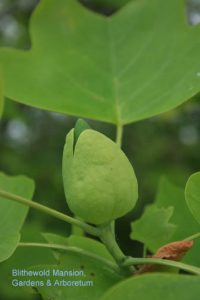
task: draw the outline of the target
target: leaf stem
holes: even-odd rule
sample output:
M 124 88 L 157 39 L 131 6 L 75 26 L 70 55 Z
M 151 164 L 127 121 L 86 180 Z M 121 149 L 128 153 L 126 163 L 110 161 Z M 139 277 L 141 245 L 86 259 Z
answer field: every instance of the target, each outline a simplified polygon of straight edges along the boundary
M 117 243 L 115 238 L 115 234 L 113 231 L 113 225 L 114 224 L 110 223 L 99 227 L 100 232 L 100 236 L 99 237 L 106 247 L 109 252 L 112 256 L 120 268 L 127 273 L 133 272 L 135 269 L 134 267 L 128 268 L 127 267 L 123 265 L 123 263 L 127 258 L 119 247 Z
M 108 250 L 111 254 L 118 264 L 122 264 L 120 263 L 123 262 L 126 257 L 125 256 L 119 247 L 114 237 L 113 231 L 112 224 L 108 224 L 110 225 L 102 226 L 100 228 L 100 238 L 102 241 L 106 246 Z
M 36 202 L 30 201 L 30 200 L 20 196 L 10 193 L 7 192 L 3 190 L 0 190 L 0 196 L 6 199 L 17 202 L 24 205 L 31 207 L 37 210 L 52 216 L 58 219 L 69 223 L 73 225 L 79 226 L 81 228 L 86 232 L 92 235 L 97 236 L 99 235 L 98 229 L 93 226 L 89 225 L 88 224 L 84 222 L 74 218 L 55 210 L 48 207 L 40 204 Z
M 131 258 L 127 258 L 123 265 L 126 266 L 142 264 L 158 264 L 162 265 L 169 266 L 183 270 L 197 275 L 200 275 L 200 268 L 190 265 L 185 264 L 180 262 L 170 260 L 153 258 L 137 258 L 129 257 Z
M 183 240 L 193 240 L 199 238 L 200 238 L 200 232 L 197 233 L 186 238 Z
M 116 141 L 117 145 L 121 148 L 123 135 L 123 125 L 119 124 L 118 124 L 116 128 Z
M 62 250 L 71 252 L 84 255 L 88 257 L 93 258 L 106 265 L 111 269 L 121 275 L 120 270 L 120 268 L 114 263 L 105 258 L 104 258 L 89 251 L 87 251 L 78 247 L 61 245 L 62 244 L 50 244 L 44 243 L 26 242 L 22 242 L 18 244 L 18 247 L 31 247 L 48 248 L 58 250 Z

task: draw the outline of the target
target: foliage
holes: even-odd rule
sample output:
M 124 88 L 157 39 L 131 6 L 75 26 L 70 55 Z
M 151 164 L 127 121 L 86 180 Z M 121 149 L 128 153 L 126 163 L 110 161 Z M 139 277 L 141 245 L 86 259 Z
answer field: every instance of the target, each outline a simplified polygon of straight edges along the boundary
M 157 300 L 161 299 L 170 300 L 178 298 L 180 299 L 187 300 L 188 296 L 192 299 L 198 298 L 199 292 L 199 278 L 184 276 L 171 275 L 167 274 L 163 275 L 159 274 L 155 274 L 151 275 L 140 276 L 135 278 L 131 278 L 119 284 L 109 291 L 101 300 L 109 300 L 113 299 L 120 300 L 124 299 L 124 291 L 126 291 L 126 300 L 133 299 L 133 294 L 136 299 L 140 299 L 142 300 L 146 299 L 153 300 Z M 188 295 L 188 286 L 190 286 L 190 290 Z
M 145 210 L 141 218 L 137 220 L 132 223 L 132 232 L 130 237 L 135 240 L 141 241 L 153 252 L 171 238 L 176 229 L 176 225 L 169 223 L 170 219 L 173 215 L 174 207 L 160 208 L 155 205 L 149 205 L 151 206 L 146 206 Z
M 123 299 L 125 290 L 127 298 L 153 299 L 196 298 L 199 293 L 200 260 L 199 255 L 200 240 L 199 225 L 199 172 L 192 175 L 188 180 L 185 191 L 186 202 L 184 196 L 184 189 L 176 187 L 166 179 L 161 180 L 154 203 L 146 207 L 141 217 L 131 223 L 131 238 L 140 242 L 152 257 L 139 257 L 125 254 L 119 246 L 115 234 L 115 219 L 125 215 L 135 205 L 137 198 L 137 179 L 130 163 L 120 148 L 122 140 L 123 129 L 122 125 L 153 116 L 172 109 L 190 98 L 200 90 L 199 73 L 199 27 L 189 27 L 185 21 L 183 1 L 165 1 L 157 0 L 147 1 L 104 1 L 115 9 L 129 2 L 125 7 L 109 17 L 99 15 L 85 8 L 77 1 L 72 0 L 64 1 L 43 0 L 36 9 L 31 20 L 31 49 L 26 51 L 4 48 L 0 49 L 0 63 L 4 88 L 0 86 L 0 93 L 20 103 L 70 115 L 88 117 L 92 119 L 109 122 L 117 125 L 117 134 L 116 143 L 79 121 L 76 127 L 68 134 L 63 154 L 63 177 L 67 203 L 74 213 L 75 218 L 63 213 L 31 200 L 34 187 L 32 180 L 24 176 L 10 177 L 0 173 L 0 221 L 1 225 L 0 261 L 6 260 L 14 253 L 3 268 L 17 262 L 19 252 L 25 250 L 33 256 L 30 264 L 25 256 L 20 263 L 34 272 L 44 269 L 49 271 L 71 269 L 82 270 L 84 275 L 77 276 L 76 280 L 93 281 L 94 287 L 70 288 L 55 284 L 53 275 L 49 275 L 45 284 L 34 288 L 43 298 L 60 300 L 68 298 L 72 300 L 83 299 Z M 76 235 L 64 236 L 48 233 L 35 240 L 20 239 L 20 233 L 28 211 L 27 206 L 72 225 L 72 230 Z M 169 249 L 177 253 L 168 259 L 156 255 L 159 251 Z M 42 253 L 42 265 L 34 256 L 34 249 Z M 151 274 L 137 276 L 146 272 L 152 272 L 151 265 L 159 265 Z M 27 276 L 26 280 L 41 280 L 41 278 Z M 4 102 L 0 96 L 0 113 Z M 100 1 L 96 0 L 89 5 L 99 5 Z M 179 273 L 183 269 L 188 275 L 170 273 Z M 186 250 L 181 248 L 186 244 L 190 244 Z M 161 271 L 166 274 L 156 274 L 155 270 Z M 74 276 L 70 275 L 67 280 L 74 280 Z M 46 249 L 48 257 L 43 256 Z M 49 151 L 47 146 L 44 157 Z M 77 236 L 76 226 L 80 229 Z M 90 238 L 83 236 L 89 234 Z M 92 236 L 100 241 L 95 241 Z
M 158 0 L 137 2 L 132 1 L 118 13 L 108 18 L 97 15 L 89 11 L 73 0 L 54 2 L 56 1 L 43 0 L 33 15 L 31 23 L 32 45 L 31 50 L 26 52 L 12 49 L 0 49 L 0 63 L 5 81 L 5 93 L 7 97 L 29 105 L 69 114 L 92 118 L 118 124 L 124 124 L 149 117 L 168 110 L 182 103 L 197 93 L 200 87 L 199 67 L 199 45 L 198 40 L 199 28 L 189 28 L 185 21 L 183 1 L 162 1 Z M 141 20 L 146 20 L 141 25 Z M 48 48 L 48 55 L 45 54 Z
M 200 222 L 200 172 L 196 172 L 198 173 L 193 174 L 188 180 L 186 187 L 185 192 L 187 203 L 191 211 L 191 212 L 199 224 Z
M 0 76 L 0 118 L 3 110 L 3 101 L 4 103 L 3 94 L 3 86 L 2 81 Z
M 20 238 L 20 231 L 23 225 L 26 216 L 28 212 L 28 206 L 22 206 L 17 203 L 5 200 L 3 196 L 0 199 L 0 229 L 1 227 L 0 238 L 1 242 L 0 249 L 0 261 L 8 259 L 13 253 L 18 245 Z M 34 189 L 34 185 L 31 179 L 21 176 L 15 177 L 11 177 L 7 176 L 0 172 L 0 190 L 8 191 L 25 197 L 31 198 L 33 194 Z

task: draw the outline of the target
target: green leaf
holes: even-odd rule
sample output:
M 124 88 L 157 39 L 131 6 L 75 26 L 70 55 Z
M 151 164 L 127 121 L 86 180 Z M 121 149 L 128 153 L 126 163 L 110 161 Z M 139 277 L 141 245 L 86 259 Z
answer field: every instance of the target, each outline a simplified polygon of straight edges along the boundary
M 1 231 L 0 236 L 0 262 L 1 262 L 8 259 L 14 252 L 20 240 L 20 235 L 18 232 L 11 234 L 13 233 L 8 233 L 8 235 L 4 232 L 2 233 Z
M 160 182 L 158 191 L 155 204 L 159 207 L 163 207 L 174 206 L 174 212 L 171 218 L 171 222 L 177 226 L 177 228 L 173 236 L 168 241 L 166 238 L 166 243 L 181 240 L 186 238 L 198 232 L 199 232 L 199 224 L 195 221 L 187 207 L 184 195 L 184 189 L 176 186 L 170 182 L 170 181 L 163 177 Z M 197 240 L 196 239 L 192 248 L 182 260 L 186 263 L 200 266 L 200 258 L 199 254 L 200 244 L 200 239 Z
M 124 300 L 125 297 L 128 300 L 138 299 L 141 300 L 158 300 L 162 299 L 169 300 L 179 299 L 183 300 L 194 299 L 198 299 L 200 291 L 199 278 L 198 276 L 175 275 L 161 274 L 152 274 L 150 275 L 145 275 L 131 278 L 118 284 L 106 293 L 107 294 L 100 299 L 103 300 Z
M 59 244 L 69 246 L 73 246 L 81 248 L 85 250 L 96 254 L 100 256 L 109 260 L 114 261 L 113 258 L 107 250 L 105 246 L 101 243 L 93 239 L 81 236 L 72 235 L 69 237 L 68 238 L 53 234 L 49 233 L 42 233 L 43 236 L 47 241 L 49 243 Z M 58 252 L 55 252 L 57 257 L 58 257 Z
M 163 177 L 160 181 L 156 198 L 154 204 L 148 207 L 147 208 L 141 218 L 132 223 L 132 229 L 131 238 L 141 240 L 153 253 L 161 246 L 168 243 L 181 240 L 199 232 L 199 224 L 195 221 L 187 207 L 184 196 L 184 190 L 171 183 L 167 178 Z M 183 259 L 185 263 L 196 265 L 200 266 L 200 258 L 199 253 L 200 243 L 200 239 L 196 239 L 193 246 Z
M 190 177 L 187 182 L 185 190 L 185 195 L 187 204 L 192 214 L 198 223 L 200 223 L 200 172 L 197 172 L 190 176 Z
M 20 237 L 19 233 L 25 220 L 26 216 L 28 212 L 28 207 L 22 205 L 0 197 L 0 262 L 8 258 L 12 255 L 16 248 L 18 244 Z M 21 196 L 31 199 L 34 189 L 34 184 L 32 180 L 24 176 L 20 176 L 12 177 L 6 175 L 0 172 L 0 189 Z
M 44 299 L 49 299 L 64 300 L 68 299 L 73 300 L 99 300 L 99 297 L 110 287 L 119 281 L 121 277 L 108 269 L 105 265 L 93 259 L 80 254 L 72 253 L 65 253 L 62 257 L 62 259 L 59 265 L 38 266 L 30 269 L 33 270 L 42 270 L 40 269 L 50 270 L 51 276 L 42 278 L 36 277 L 32 278 L 35 280 L 45 280 L 43 281 L 51 280 L 52 286 L 37 287 L 38 291 Z M 68 271 L 73 270 L 78 271 L 82 271 L 83 275 L 77 276 L 52 276 L 53 270 L 66 270 Z M 67 282 L 72 281 L 82 281 L 83 285 L 87 283 L 85 282 L 89 282 L 93 285 L 89 286 L 60 286 L 56 285 L 56 280 L 60 282 L 63 280 Z M 31 279 L 30 277 L 27 279 Z
M 3 91 L 3 82 L 2 84 L 1 75 L 0 78 L 0 119 L 3 111 L 4 102 Z
M 29 295 L 27 289 L 18 288 L 14 288 L 11 284 L 11 273 L 13 269 L 28 269 L 32 265 L 45 264 L 43 265 L 50 264 L 54 264 L 57 262 L 54 258 L 50 249 L 33 247 L 18 247 L 12 256 L 7 260 L 0 264 L 0 284 L 1 298 L 6 300 L 17 299 L 36 300 L 34 295 Z M 38 233 L 44 229 L 38 219 L 34 222 L 27 222 L 25 226 L 23 226 L 21 233 L 21 241 L 26 242 L 40 242 L 44 243 L 44 239 Z
M 134 240 L 137 240 L 142 242 L 153 252 L 157 250 L 161 246 L 165 244 L 166 240 L 170 240 L 176 229 L 176 225 L 169 223 L 174 211 L 173 207 L 164 208 L 160 208 L 155 205 L 150 205 L 146 207 L 144 212 L 141 217 L 137 220 L 131 223 L 132 232 L 130 237 Z
M 117 9 L 123 6 L 132 0 L 90 0 L 86 2 L 92 5 L 100 5 L 98 6 L 106 8 L 108 7 L 108 8 L 112 7 L 116 9 Z
M 105 17 L 88 10 L 77 1 L 71 0 L 42 0 L 31 19 L 31 28 L 32 48 L 28 51 L 23 51 L 11 49 L 0 49 L 0 62 L 5 80 L 5 96 L 25 104 L 68 114 L 81 116 L 119 124 L 124 124 L 146 118 L 170 110 L 195 95 L 200 89 L 200 61 L 199 57 L 200 49 L 200 27 L 190 27 L 186 22 L 186 18 L 184 1 L 165 0 L 156 0 L 132 1 L 111 17 Z

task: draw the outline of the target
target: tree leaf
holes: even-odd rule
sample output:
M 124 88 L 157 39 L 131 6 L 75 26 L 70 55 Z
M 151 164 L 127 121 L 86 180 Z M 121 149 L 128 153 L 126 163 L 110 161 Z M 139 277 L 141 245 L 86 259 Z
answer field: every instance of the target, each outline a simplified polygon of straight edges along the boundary
M 34 295 L 29 294 L 26 289 L 18 288 L 14 288 L 11 284 L 11 275 L 13 269 L 18 269 L 22 270 L 27 269 L 31 267 L 31 265 L 48 264 L 54 264 L 58 262 L 54 258 L 50 249 L 37 247 L 18 247 L 12 256 L 6 261 L 0 264 L 0 289 L 1 299 L 12 300 L 17 299 L 36 300 Z M 44 243 L 44 238 L 37 233 L 41 232 L 44 229 L 42 224 L 41 224 L 38 219 L 36 221 L 28 222 L 23 227 L 21 231 L 21 241 L 26 242 L 39 242 Z
M 77 1 L 71 0 L 43 0 L 38 6 L 32 18 L 30 30 L 32 41 L 32 48 L 28 51 L 23 51 L 11 49 L 0 49 L 0 62 L 5 80 L 5 96 L 25 104 L 68 114 L 96 119 L 113 123 L 124 124 L 150 117 L 169 110 L 179 105 L 197 93 L 200 89 L 200 26 L 190 27 L 186 23 L 186 18 L 184 1 L 165 0 L 156 0 L 132 1 L 117 13 L 109 17 L 102 16 L 88 10 Z
M 176 186 L 170 182 L 166 177 L 162 177 L 160 181 L 156 198 L 154 204 L 153 204 L 147 208 L 141 218 L 132 223 L 131 239 L 136 239 L 142 242 L 154 253 L 159 247 L 171 242 L 180 241 L 198 232 L 199 232 L 199 224 L 194 219 L 189 211 L 184 198 L 184 189 Z M 185 263 L 196 265 L 200 266 L 200 257 L 199 255 L 200 239 L 196 239 L 193 246 L 183 259 Z M 160 233 L 160 228 L 163 229 L 163 234 Z M 166 226 L 166 228 L 162 226 L 163 222 Z M 168 225 L 170 230 L 167 232 Z M 171 211 L 173 206 L 173 212 Z M 171 223 L 168 223 L 169 219 Z
M 20 235 L 17 231 L 17 233 L 10 234 L 12 233 L 8 233 L 8 235 L 4 232 L 2 233 L 0 233 L 0 262 L 1 262 L 9 258 L 14 252 L 20 240 Z
M 43 236 L 47 241 L 49 243 L 59 244 L 69 246 L 73 246 L 81 248 L 85 250 L 96 254 L 100 256 L 109 260 L 114 261 L 113 257 L 112 257 L 103 244 L 93 239 L 82 236 L 80 236 L 72 235 L 66 238 L 67 237 L 65 237 L 50 233 L 42 233 Z M 58 252 L 56 252 L 56 257 L 58 257 Z
M 185 190 L 185 195 L 187 204 L 192 214 L 198 223 L 200 223 L 200 172 L 198 172 L 191 175 L 187 182 Z
M 19 233 L 25 220 L 26 216 L 28 212 L 28 207 L 22 205 L 0 197 L 0 262 L 10 257 L 16 248 L 19 241 L 20 237 Z M 32 180 L 24 176 L 20 176 L 12 177 L 6 175 L 0 172 L 0 189 L 9 192 L 31 199 L 34 189 L 34 184 Z
M 182 241 L 178 241 L 166 244 L 158 249 L 154 255 L 153 254 L 152 258 L 166 259 L 174 261 L 181 261 L 187 252 L 191 249 L 193 245 L 193 241 L 188 240 L 184 240 Z M 177 269 L 172 267 L 153 264 L 145 264 L 141 266 L 137 272 L 137 275 L 142 274 L 149 272 L 156 272 L 154 271 L 160 272 L 164 272 L 177 273 L 180 271 Z
M 4 102 L 3 91 L 3 82 L 2 84 L 1 75 L 0 78 L 0 119 L 3 111 Z
M 163 207 L 174 206 L 174 212 L 171 218 L 171 222 L 177 226 L 177 228 L 172 237 L 168 240 L 166 239 L 165 243 L 182 240 L 198 232 L 199 232 L 199 224 L 195 221 L 187 207 L 185 200 L 184 193 L 184 189 L 176 186 L 170 182 L 167 178 L 163 177 L 160 182 L 155 204 L 159 207 Z M 192 248 L 186 255 L 182 260 L 186 263 L 200 266 L 200 258 L 199 253 L 200 243 L 200 239 L 195 240 Z
M 141 217 L 137 220 L 131 223 L 132 232 L 131 233 L 131 239 L 140 241 L 144 243 L 153 253 L 161 246 L 165 244 L 166 240 L 169 240 L 174 233 L 176 229 L 175 225 L 169 222 L 170 221 L 174 211 L 173 207 L 160 208 L 155 205 L 150 205 L 146 207 L 144 212 Z
M 57 265 L 39 266 L 31 268 L 31 270 L 42 270 L 40 269 L 50 270 L 51 276 L 42 278 L 34 276 L 33 281 L 42 279 L 46 282 L 44 287 L 37 287 L 38 291 L 44 299 L 67 300 L 65 299 L 76 300 L 99 300 L 99 297 L 110 287 L 119 281 L 121 277 L 113 272 L 112 272 L 103 264 L 89 257 L 80 254 L 72 253 L 65 253 L 62 257 L 61 262 Z M 85 274 L 78 276 L 53 276 L 53 270 L 64 270 L 68 271 L 73 270 L 77 271 L 81 271 Z M 83 285 L 87 282 L 91 282 L 94 284 L 91 286 L 62 286 L 56 285 L 56 280 L 60 282 L 63 280 L 67 282 L 72 281 L 82 281 Z M 52 286 L 46 286 L 47 280 L 51 280 Z M 31 279 L 30 277 L 27 279 Z
M 126 294 L 126 300 L 138 299 L 143 300 L 158 300 L 162 299 L 169 300 L 179 299 L 183 300 L 194 299 L 198 299 L 200 291 L 199 278 L 198 276 L 194 276 L 165 274 L 153 274 L 149 275 L 146 275 L 134 277 L 128 279 L 118 284 L 108 291 L 100 300 L 124 300 Z
M 103 7 L 110 7 L 108 8 L 112 7 L 116 9 L 117 9 L 123 6 L 132 0 L 90 0 L 86 2 L 92 5 L 97 5 Z

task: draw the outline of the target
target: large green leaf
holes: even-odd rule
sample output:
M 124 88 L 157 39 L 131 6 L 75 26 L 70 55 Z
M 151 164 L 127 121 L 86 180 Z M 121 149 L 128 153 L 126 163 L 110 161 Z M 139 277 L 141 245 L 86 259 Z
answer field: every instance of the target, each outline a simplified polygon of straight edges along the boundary
M 145 210 L 142 216 L 136 221 L 132 222 L 131 227 L 132 228 L 131 237 L 132 239 L 140 241 L 146 244 L 151 251 L 153 252 L 165 244 L 166 240 L 169 240 L 173 235 L 176 229 L 175 225 L 169 222 L 173 214 L 173 207 L 160 208 L 155 205 L 149 205 Z
M 200 222 L 200 172 L 197 172 L 190 176 L 186 185 L 185 193 L 187 204 L 191 212 L 199 224 Z
M 184 1 L 170 0 L 156 0 L 132 1 L 111 17 L 105 17 L 88 10 L 75 0 L 42 0 L 32 17 L 30 30 L 32 41 L 31 51 L 22 51 L 11 49 L 0 49 L 0 62 L 5 80 L 5 95 L 12 99 L 29 105 L 64 113 L 97 119 L 113 123 L 128 123 L 152 116 L 172 109 L 197 93 L 200 89 L 200 29 L 198 25 L 194 28 L 187 26 Z
M 157 274 L 152 274 L 150 275 L 145 275 L 131 278 L 118 284 L 111 289 L 105 296 L 100 299 L 103 300 L 124 300 L 124 298 L 127 300 L 131 300 L 135 299 L 140 300 L 161 300 L 159 299 L 170 300 L 180 299 L 182 300 L 195 299 L 199 299 L 200 290 L 199 277 L 179 275 Z
M 28 207 L 22 205 L 0 197 L 0 261 L 6 260 L 8 258 L 12 255 L 16 248 L 20 238 L 20 234 L 19 233 L 27 215 L 28 211 Z M 34 189 L 34 184 L 32 180 L 24 176 L 11 177 L 4 174 L 0 172 L 0 189 L 21 196 L 31 199 Z

